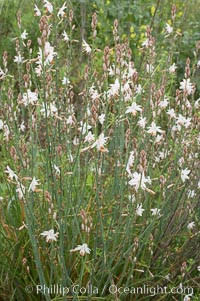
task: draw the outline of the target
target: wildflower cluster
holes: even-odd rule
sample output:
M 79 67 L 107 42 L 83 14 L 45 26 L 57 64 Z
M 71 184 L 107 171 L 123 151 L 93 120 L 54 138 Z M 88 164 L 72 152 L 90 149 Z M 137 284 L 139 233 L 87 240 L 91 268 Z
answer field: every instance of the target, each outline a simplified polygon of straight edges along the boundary
M 15 245 L 18 240 L 20 252 L 24 255 L 20 266 L 27 265 L 27 261 L 32 261 L 29 271 L 30 279 L 39 280 L 45 282 L 54 279 L 61 281 L 90 283 L 95 280 L 102 286 L 109 283 L 119 285 L 130 283 L 134 279 L 142 283 L 141 277 L 138 273 L 142 272 L 149 283 L 153 280 L 162 282 L 162 278 L 169 282 L 188 281 L 189 273 L 198 274 L 197 257 L 198 252 L 195 248 L 191 269 L 185 269 L 183 274 L 182 258 L 191 243 L 195 246 L 199 229 L 199 221 L 197 213 L 200 186 L 199 169 L 200 122 L 198 112 L 199 107 L 198 88 L 193 78 L 191 59 L 187 59 L 183 77 L 179 82 L 175 75 L 179 70 L 173 52 L 168 52 L 167 65 L 162 67 L 162 63 L 152 28 L 146 27 L 145 39 L 140 46 L 139 50 L 143 60 L 142 66 L 136 66 L 128 40 L 121 41 L 118 20 L 114 20 L 112 45 L 107 45 L 101 49 L 95 47 L 98 34 L 98 16 L 95 12 L 91 18 L 91 36 L 78 41 L 74 38 L 75 27 L 73 11 L 68 2 L 61 3 L 59 8 L 51 1 L 43 0 L 41 7 L 34 5 L 34 18 L 37 18 L 40 33 L 34 51 L 26 29 L 22 30 L 20 16 L 18 16 L 18 25 L 21 33 L 15 40 L 16 54 L 13 60 L 17 71 L 18 89 L 7 62 L 7 52 L 3 56 L 3 67 L 0 71 L 2 108 L 0 118 L 0 130 L 3 143 L 2 151 L 5 161 L 1 163 L 4 171 L 3 177 L 7 185 L 3 186 L 5 197 L 1 203 L 3 213 L 11 206 L 13 211 L 2 217 L 2 233 L 7 233 Z M 166 45 L 177 33 L 174 27 L 176 10 L 173 5 L 171 18 L 173 22 L 167 22 L 162 32 Z M 72 67 L 78 62 L 81 66 L 77 73 Z M 77 44 L 79 48 L 79 57 L 76 57 Z M 12 224 L 10 218 L 15 215 Z M 161 261 L 163 266 L 162 272 L 160 268 Z M 158 273 L 161 280 L 156 279 Z M 170 272 L 170 281 L 167 276 Z

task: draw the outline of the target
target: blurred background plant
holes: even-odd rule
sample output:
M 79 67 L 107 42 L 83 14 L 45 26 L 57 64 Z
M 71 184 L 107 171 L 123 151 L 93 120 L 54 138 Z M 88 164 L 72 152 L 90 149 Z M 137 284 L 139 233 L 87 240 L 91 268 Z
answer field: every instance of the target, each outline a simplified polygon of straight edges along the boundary
M 91 15 L 95 10 L 98 15 L 98 21 L 97 28 L 98 34 L 95 42 L 97 47 L 102 45 L 106 45 L 107 41 L 114 43 L 112 35 L 113 29 L 113 21 L 118 18 L 121 43 L 128 37 L 136 66 L 140 61 L 140 53 L 138 50 L 145 39 L 146 26 L 149 25 L 153 28 L 158 48 L 162 49 L 163 36 L 160 33 L 170 18 L 172 3 L 176 4 L 177 9 L 176 24 L 176 29 L 182 38 L 176 44 L 176 48 L 173 53 L 177 53 L 178 75 L 180 79 L 184 71 L 184 65 L 187 58 L 193 56 L 193 51 L 197 42 L 200 38 L 200 28 L 198 12 L 196 8 L 199 4 L 199 0 L 183 1 L 168 1 L 160 0 L 156 1 L 148 0 L 124 0 L 120 2 L 116 0 L 92 0 L 81 0 L 77 1 L 73 0 L 68 0 L 66 4 L 74 10 L 74 21 L 76 28 L 76 33 L 75 38 L 79 40 L 89 38 L 89 43 L 91 40 Z M 1 0 L 0 5 L 0 13 L 1 21 L 0 38 L 5 41 L 0 46 L 0 56 L 6 48 L 11 55 L 14 55 L 14 52 L 12 39 L 18 35 L 17 18 L 17 13 L 19 9 L 23 17 L 23 26 L 29 34 L 29 38 L 33 41 L 33 45 L 37 45 L 36 40 L 39 29 L 36 21 L 32 16 L 32 11 L 34 4 L 41 5 L 43 0 L 31 0 L 27 2 L 26 0 L 14 0 L 10 1 Z M 53 0 L 54 6 L 59 6 L 59 0 Z

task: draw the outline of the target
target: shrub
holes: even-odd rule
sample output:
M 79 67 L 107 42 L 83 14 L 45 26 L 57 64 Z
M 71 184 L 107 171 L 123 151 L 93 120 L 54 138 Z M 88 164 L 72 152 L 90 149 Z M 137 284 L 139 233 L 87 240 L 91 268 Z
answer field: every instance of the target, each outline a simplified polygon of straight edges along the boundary
M 82 41 L 78 39 L 72 7 L 66 3 L 44 1 L 43 5 L 35 6 L 35 19 L 39 24 L 38 36 L 33 41 L 29 40 L 19 13 L 17 18 L 18 34 L 15 40 L 15 53 L 12 59 L 14 65 L 8 64 L 8 53 L 4 52 L 0 70 L 1 80 L 1 117 L 0 124 L 2 145 L 1 150 L 1 222 L 0 227 L 1 253 L 6 255 L 1 257 L 1 300 L 61 300 L 65 299 L 80 300 L 132 300 L 135 296 L 139 300 L 149 300 L 156 295 L 158 300 L 176 298 L 187 300 L 192 294 L 197 301 L 199 285 L 199 191 L 200 187 L 199 172 L 199 91 L 195 81 L 199 66 L 198 59 L 200 44 L 196 44 L 193 57 L 187 58 L 181 80 L 178 65 L 177 44 L 183 40 L 176 23 L 178 11 L 173 4 L 169 21 L 155 30 L 146 24 L 143 40 L 136 42 L 138 57 L 135 62 L 128 37 L 123 40 L 118 20 L 114 19 L 111 44 L 101 44 L 102 38 L 98 38 L 98 15 L 94 12 L 91 17 L 91 29 Z M 128 2 L 124 1 L 124 10 Z

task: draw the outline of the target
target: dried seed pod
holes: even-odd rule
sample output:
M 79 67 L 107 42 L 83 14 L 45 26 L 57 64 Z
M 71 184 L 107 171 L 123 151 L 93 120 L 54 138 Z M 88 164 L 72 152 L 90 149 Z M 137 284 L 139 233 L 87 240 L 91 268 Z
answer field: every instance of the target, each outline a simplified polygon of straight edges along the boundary
M 107 45 L 104 49 L 103 64 L 103 68 L 104 72 L 108 70 L 110 63 L 109 56 L 110 58 L 110 50 L 108 46 Z
M 19 28 L 21 28 L 21 14 L 19 10 L 17 13 L 17 23 Z
M 172 6 L 171 13 L 172 19 L 174 22 L 176 15 L 176 6 L 174 3 Z
M 69 11 L 69 22 L 70 26 L 72 26 L 73 16 L 73 11 L 71 8 Z
M 98 20 L 97 22 L 97 16 L 96 11 L 92 16 L 92 20 L 91 25 L 93 33 L 93 37 L 96 38 L 97 33 L 96 29 Z
M 115 42 L 118 42 L 119 41 L 118 30 L 118 26 L 119 24 L 117 19 L 115 19 L 114 22 L 114 26 L 113 33 Z
M 162 174 L 160 177 L 160 182 L 161 188 L 163 188 L 166 182 L 166 180 Z
M 146 153 L 143 149 L 140 153 L 140 171 L 141 173 L 146 172 L 147 168 L 147 164 Z
M 135 237 L 134 241 L 134 245 L 133 252 L 135 253 L 138 248 L 139 242 L 139 241 L 138 237 Z

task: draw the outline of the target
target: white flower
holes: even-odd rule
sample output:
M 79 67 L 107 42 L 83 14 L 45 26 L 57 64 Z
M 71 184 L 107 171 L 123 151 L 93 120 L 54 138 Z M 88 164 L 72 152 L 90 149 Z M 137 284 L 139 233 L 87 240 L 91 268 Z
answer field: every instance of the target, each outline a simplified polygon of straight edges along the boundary
M 123 93 L 124 92 L 123 97 L 124 95 L 124 101 L 126 102 L 131 100 L 129 99 L 131 99 L 133 94 L 131 90 L 131 88 L 129 88 L 129 91 L 124 91 L 123 87 L 122 88 Z
M 68 125 L 72 125 L 74 122 L 72 114 L 71 116 L 70 114 L 66 120 L 66 124 Z
M 109 76 L 111 76 L 111 77 L 115 75 L 115 66 L 113 65 L 108 68 L 109 74 L 108 72 Z
M 9 139 L 10 131 L 8 126 L 6 123 L 3 128 L 4 130 L 4 138 L 7 142 Z
M 192 230 L 195 226 L 195 222 L 190 222 L 187 226 L 188 231 L 189 230 Z
M 134 66 L 133 62 L 129 62 L 128 67 L 128 71 L 127 69 L 128 73 L 127 76 L 129 79 L 133 77 L 133 75 L 137 75 L 137 71 L 134 67 Z
M 146 64 L 146 69 L 147 73 L 151 74 L 151 72 L 152 74 L 154 70 L 154 66 L 151 64 Z
M 118 95 L 120 87 L 119 79 L 117 77 L 114 84 L 110 84 L 110 89 L 108 91 L 108 96 L 110 97 Z
M 191 124 L 191 118 L 186 118 L 180 114 L 179 115 L 176 119 L 178 120 L 176 121 L 177 125 L 182 125 L 186 127 L 184 128 L 188 128 Z
M 147 123 L 146 118 L 147 117 L 143 117 L 141 116 L 140 115 L 139 120 L 137 124 L 143 129 L 145 129 L 146 123 Z
M 41 48 L 39 48 L 38 55 L 37 59 L 38 59 L 36 63 L 39 66 L 35 68 L 35 69 L 37 76 L 40 76 L 42 71 L 42 67 L 44 63 L 44 66 L 51 64 L 53 64 L 54 55 L 55 57 L 57 54 L 58 53 L 54 51 L 54 47 L 51 46 L 49 42 L 46 42 L 44 47 L 44 51 L 43 52 Z
M 200 273 L 200 266 L 198 266 L 197 269 Z
M 54 52 L 54 47 L 49 44 L 51 43 L 47 42 L 45 44 L 44 51 L 45 61 L 45 65 L 48 64 L 52 63 L 53 61 L 54 56 L 58 55 L 57 54 L 57 52 Z
M 162 135 L 157 135 L 155 141 L 155 143 L 160 143 L 162 141 L 163 137 Z
M 165 109 L 168 105 L 169 104 L 168 100 L 170 100 L 165 96 L 164 95 L 164 100 L 160 101 L 159 106 L 161 109 Z
M 168 280 L 169 282 L 170 280 L 171 274 L 167 274 L 164 278 Z
M 198 109 L 200 106 L 200 98 L 199 98 L 195 101 L 194 106 L 194 108 Z
M 93 135 L 91 131 L 88 131 L 88 133 L 85 137 L 84 142 L 89 142 L 90 143 L 94 141 L 95 139 L 94 133 Z
M 2 130 L 4 125 L 3 121 L 0 119 L 0 130 Z
M 27 39 L 28 33 L 26 32 L 26 28 L 21 35 L 21 39 L 23 40 Z
M 60 170 L 56 165 L 55 163 L 54 166 L 55 172 L 57 176 L 60 176 Z
M 142 204 L 138 204 L 136 210 L 136 215 L 141 216 L 142 216 L 144 211 L 146 211 L 142 208 Z
M 103 124 L 105 120 L 105 114 L 100 114 L 102 115 L 99 115 L 98 119 L 101 125 L 103 125 Z
M 58 235 L 59 235 L 58 231 L 57 233 L 54 233 L 54 229 L 50 229 L 52 230 L 41 232 L 43 233 L 39 234 L 45 237 L 46 237 L 46 242 L 57 241 Z
M 74 252 L 79 251 L 81 256 L 83 256 L 87 253 L 88 254 L 90 254 L 91 250 L 85 242 L 84 244 L 80 245 L 78 245 L 75 249 L 71 249 L 70 252 Z
M 185 123 L 184 124 L 185 128 L 188 128 L 191 124 L 191 118 L 185 118 Z
M 80 125 L 82 126 L 77 129 L 83 134 L 81 135 L 85 135 L 88 131 L 89 130 L 93 127 L 92 126 L 86 123 L 83 123 L 81 120 Z
M 45 117 L 47 113 L 47 117 L 52 116 L 56 113 L 57 113 L 57 109 L 55 105 L 52 103 L 48 104 L 42 103 L 42 109 L 40 110 L 41 114 L 42 112 Z
M 174 62 L 169 68 L 168 70 L 170 71 L 168 72 L 172 74 L 173 72 L 174 74 L 177 68 L 177 67 Z
M 41 13 L 39 9 L 36 4 L 34 6 L 35 16 L 39 16 L 37 17 L 41 16 Z
M 171 118 L 176 118 L 176 115 L 174 109 L 172 108 L 173 109 L 168 109 L 167 113 L 170 117 Z
M 181 178 L 183 182 L 185 182 L 187 178 L 188 180 L 189 178 L 189 176 L 188 176 L 191 171 L 186 168 L 187 169 L 182 170 L 181 173 Z
M 94 148 L 96 146 L 98 151 L 104 152 L 108 152 L 108 151 L 104 146 L 107 141 L 108 137 L 104 137 L 104 133 L 101 133 L 99 136 L 99 137 L 91 147 L 92 148 Z
M 44 0 L 44 6 L 50 14 L 53 12 L 53 6 L 48 0 Z
M 188 190 L 188 198 L 194 198 L 196 195 L 195 190 Z
M 26 93 L 24 93 L 22 98 L 22 102 L 25 106 L 30 105 L 28 104 L 35 105 L 37 103 L 38 97 L 37 93 L 36 92 L 32 92 L 29 88 Z
M 31 192 L 30 191 L 34 192 L 35 191 L 37 186 L 40 185 L 39 182 L 40 181 L 35 179 L 37 178 L 34 177 L 31 182 L 30 187 L 29 185 L 29 190 L 27 191 Z
M 132 175 L 130 169 L 133 165 L 134 163 L 134 158 L 135 160 L 134 155 L 134 151 L 131 151 L 129 157 L 126 168 L 127 173 L 131 176 Z
M 123 88 L 123 92 L 128 93 L 130 92 L 130 82 L 128 81 L 124 84 Z
M 136 200 L 135 195 L 133 194 L 128 196 L 129 201 L 133 204 Z
M 138 113 L 136 112 L 141 112 L 142 111 L 142 107 L 141 106 L 136 104 L 136 102 L 133 102 L 131 106 L 128 107 L 125 113 L 132 113 L 133 117 L 134 116 Z
M 25 192 L 25 186 L 24 186 L 20 183 L 18 182 L 16 191 L 18 194 L 20 200 L 22 200 L 24 196 Z
M 142 46 L 147 48 L 152 44 L 150 39 L 148 37 L 142 44 Z
M 18 55 L 14 57 L 14 62 L 16 62 L 18 64 L 22 63 L 24 58 L 24 56 L 23 58 L 19 52 L 18 51 Z
M 97 90 L 96 90 L 94 85 L 92 84 L 93 85 L 89 88 L 89 92 L 92 99 L 94 101 L 98 99 L 99 99 L 100 95 Z
M 134 186 L 134 187 L 137 192 L 140 186 L 141 188 L 141 189 L 145 190 L 146 186 L 145 182 L 146 183 L 147 183 L 151 184 L 151 180 L 148 176 L 148 178 L 145 178 L 144 173 L 140 174 L 142 173 L 135 172 L 132 174 L 132 178 L 129 182 L 128 181 L 129 185 Z
M 86 111 L 86 116 L 89 117 L 91 116 L 91 110 L 89 106 L 87 104 Z
M 89 45 L 90 44 L 86 44 L 88 43 L 84 40 L 82 42 L 82 51 L 86 53 L 87 54 L 91 54 L 92 49 L 91 48 Z
M 183 90 L 184 93 L 189 95 L 193 93 L 194 91 L 194 85 L 190 82 L 190 78 L 186 79 L 182 79 L 184 80 L 180 83 L 180 89 Z
M 69 37 L 66 32 L 65 30 L 62 34 L 63 38 L 63 41 L 68 42 L 69 42 Z
M 7 167 L 7 170 L 5 170 L 5 173 L 8 173 L 8 178 L 11 180 L 16 179 L 14 180 L 18 181 L 18 177 L 11 168 L 7 165 L 6 169 Z
M 64 11 L 67 7 L 66 4 L 66 1 L 61 8 L 59 10 L 57 14 L 58 18 L 61 16 L 62 19 L 66 14 Z
M 3 79 L 5 77 L 6 73 L 0 68 L 0 79 Z
M 163 160 L 165 157 L 166 159 L 167 153 L 164 151 L 160 151 L 159 154 L 160 159 Z
M 63 85 L 70 84 L 70 80 L 64 76 L 62 80 L 62 83 Z
M 137 85 L 135 93 L 138 94 L 140 94 L 145 91 L 143 89 L 141 85 L 142 84 L 138 84 L 138 87 Z
M 156 215 L 160 216 L 160 210 L 162 210 L 157 208 L 153 208 L 151 209 L 152 215 L 152 216 Z
M 148 129 L 147 133 L 152 134 L 150 135 L 156 136 L 157 133 L 162 133 L 163 132 L 160 127 L 155 124 L 155 122 L 152 122 L 150 127 L 148 127 Z
M 73 145 L 75 146 L 79 145 L 80 140 L 79 139 L 76 135 L 73 140 Z M 72 160 L 72 162 L 73 162 L 73 161 Z
M 173 28 L 167 23 L 166 24 L 165 29 L 167 33 L 167 34 L 171 34 L 173 32 Z
M 24 132 L 26 128 L 24 121 L 23 121 L 20 126 L 19 129 L 21 132 Z
M 185 162 L 184 157 L 181 157 L 178 161 L 179 166 L 182 167 Z
M 40 63 L 38 62 L 40 61 L 36 62 L 38 65 L 35 69 L 35 72 L 38 77 L 41 76 L 42 72 L 42 67 Z

